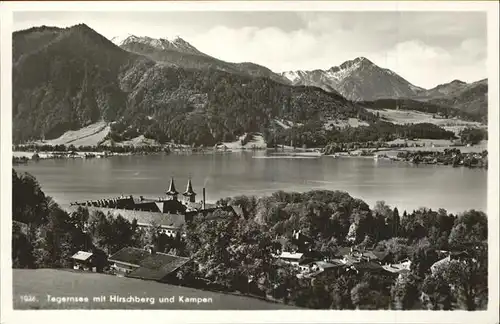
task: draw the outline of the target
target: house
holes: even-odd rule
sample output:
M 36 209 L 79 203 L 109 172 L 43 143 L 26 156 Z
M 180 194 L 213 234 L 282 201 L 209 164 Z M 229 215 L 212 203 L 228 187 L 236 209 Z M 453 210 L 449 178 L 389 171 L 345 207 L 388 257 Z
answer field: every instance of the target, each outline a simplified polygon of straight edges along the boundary
M 410 260 L 406 260 L 404 261 L 399 263 L 393 264 L 389 264 L 382 266 L 384 270 L 385 270 L 393 274 L 398 274 L 406 273 L 410 272 L 411 265 L 411 261 Z
M 76 252 L 71 258 L 73 261 L 73 269 L 78 270 L 91 271 L 96 272 L 97 268 L 94 262 L 94 257 L 93 253 L 89 252 L 81 251 Z
M 159 233 L 174 237 L 179 233 L 186 222 L 186 218 L 191 219 L 183 214 L 160 213 L 156 212 L 140 211 L 122 209 L 100 208 L 88 207 L 89 212 L 96 210 L 109 214 L 114 217 L 120 216 L 132 223 L 135 220 L 140 228 L 147 228 L 153 225 L 157 226 Z
M 275 257 L 281 260 L 286 263 L 299 267 L 299 264 L 303 259 L 304 254 L 302 253 L 286 252 L 283 251 L 283 252 Z
M 205 187 L 202 192 L 203 198 L 201 202 L 196 202 L 196 193 L 194 192 L 191 180 L 189 180 L 185 191 L 182 195 L 185 197 L 182 201 L 178 199 L 179 192 L 176 189 L 174 179 L 172 178 L 168 189 L 163 197 L 156 199 L 146 198 L 142 196 L 135 198 L 132 196 L 121 196 L 117 198 L 109 199 L 103 199 L 81 202 L 74 202 L 70 204 L 69 211 L 75 210 L 80 206 L 85 207 L 91 212 L 96 210 L 115 217 L 119 215 L 131 222 L 136 221 L 138 226 L 144 228 L 154 225 L 158 227 L 160 233 L 172 237 L 182 234 L 182 230 L 185 224 L 200 215 L 204 217 L 218 210 L 235 213 L 234 208 L 229 206 L 219 206 L 205 203 Z
M 156 252 L 150 245 L 144 249 L 140 249 L 131 247 L 127 247 L 122 249 L 110 257 L 109 260 L 113 264 L 112 268 L 115 269 L 116 276 L 124 276 L 138 279 L 159 281 L 164 282 L 168 281 L 170 282 L 174 279 L 176 271 L 190 261 L 190 258 L 181 257 L 164 253 Z
M 381 272 L 384 270 L 380 264 L 375 262 L 369 261 L 365 261 L 367 262 L 361 262 L 355 263 L 351 265 L 348 267 L 348 271 L 354 271 L 359 274 L 359 273 L 374 272 Z
M 387 251 L 375 251 L 375 250 L 370 252 L 378 259 L 375 260 L 382 264 L 386 264 L 391 262 L 393 258 L 393 254 Z
M 431 273 L 435 273 L 440 267 L 445 265 L 452 261 L 453 260 L 457 260 L 463 262 L 467 262 L 465 261 L 469 260 L 469 256 L 467 252 L 463 251 L 458 251 L 460 252 L 448 252 L 448 255 L 444 258 L 441 259 L 436 262 L 430 267 Z
M 140 262 L 150 255 L 151 252 L 145 249 L 141 249 L 126 247 L 117 252 L 111 256 L 108 260 L 112 264 L 112 268 L 117 276 L 126 276 L 133 271 L 140 267 Z
M 175 272 L 191 260 L 188 258 L 158 252 L 150 255 L 140 262 L 140 267 L 133 272 L 129 273 L 128 277 L 146 280 L 152 280 L 164 282 L 171 282 L 176 281 L 175 275 L 177 274 Z
M 340 269 L 344 269 L 344 264 L 339 260 L 331 260 L 330 262 L 322 261 L 315 261 L 310 263 L 307 268 L 297 275 L 297 278 L 313 278 L 322 273 L 335 271 L 339 271 Z

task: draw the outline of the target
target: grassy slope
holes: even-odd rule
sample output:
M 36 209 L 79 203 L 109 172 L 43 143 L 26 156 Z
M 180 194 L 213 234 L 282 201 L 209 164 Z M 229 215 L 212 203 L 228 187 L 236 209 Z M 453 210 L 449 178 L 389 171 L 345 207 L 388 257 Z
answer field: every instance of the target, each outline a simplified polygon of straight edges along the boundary
M 14 309 L 178 309 L 211 310 L 229 309 L 236 310 L 264 310 L 292 308 L 281 304 L 277 304 L 247 297 L 228 295 L 178 286 L 163 284 L 151 281 L 127 278 L 121 278 L 109 275 L 68 270 L 42 269 L 33 270 L 15 269 L 13 273 L 13 297 Z M 93 303 L 91 298 L 103 295 L 107 296 L 116 294 L 125 297 L 131 296 L 146 297 L 155 297 L 156 301 L 154 305 L 147 303 L 114 303 L 110 302 L 98 303 Z M 212 297 L 213 303 L 204 304 L 166 303 L 159 304 L 158 298 L 175 296 L 176 301 L 179 296 L 202 298 Z M 89 297 L 90 303 L 69 303 L 63 304 L 51 303 L 47 301 L 47 294 L 57 297 Z M 20 301 L 20 295 L 35 295 L 39 301 L 31 303 L 24 303 Z
M 83 145 L 84 146 L 95 146 L 104 139 L 110 130 L 110 126 L 106 122 L 100 121 L 87 126 L 78 130 L 72 131 L 68 131 L 59 137 L 55 139 L 45 141 L 46 144 L 55 145 L 63 144 L 66 145 L 73 145 L 76 147 Z
M 386 120 L 395 124 L 404 124 L 411 123 L 415 124 L 420 123 L 430 123 L 442 127 L 447 130 L 457 133 L 464 128 L 469 127 L 483 127 L 480 122 L 466 121 L 458 119 L 447 118 L 449 119 L 441 118 L 433 118 L 433 114 L 418 111 L 410 110 L 397 110 L 385 109 L 381 110 L 367 109 L 371 113 L 375 114 L 379 113 L 381 117 L 385 118 Z

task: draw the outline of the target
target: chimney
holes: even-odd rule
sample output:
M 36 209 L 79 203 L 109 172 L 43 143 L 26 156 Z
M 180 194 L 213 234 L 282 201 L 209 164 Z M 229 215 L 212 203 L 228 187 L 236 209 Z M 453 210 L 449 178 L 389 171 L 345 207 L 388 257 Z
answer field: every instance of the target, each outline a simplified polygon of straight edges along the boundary
M 206 191 L 204 187 L 202 191 L 203 195 L 202 208 L 202 210 L 204 210 L 206 209 Z

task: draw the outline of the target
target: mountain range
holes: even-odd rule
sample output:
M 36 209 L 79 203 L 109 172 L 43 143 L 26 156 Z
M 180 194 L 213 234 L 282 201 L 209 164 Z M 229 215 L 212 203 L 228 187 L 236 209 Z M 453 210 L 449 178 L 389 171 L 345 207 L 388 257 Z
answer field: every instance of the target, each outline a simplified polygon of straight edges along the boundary
M 381 99 L 398 98 L 404 98 L 425 101 L 435 99 L 434 103 L 458 108 L 466 112 L 478 115 L 485 114 L 485 108 L 487 104 L 487 80 L 483 80 L 469 84 L 456 80 L 428 90 L 414 85 L 389 69 L 381 68 L 365 57 L 359 57 L 326 70 L 300 71 L 302 70 L 283 72 L 278 74 L 263 66 L 251 63 L 231 63 L 220 60 L 201 52 L 188 42 L 177 36 L 172 39 L 158 39 L 130 35 L 123 40 L 117 37 L 111 40 L 125 50 L 146 56 L 154 60 L 186 68 L 212 68 L 227 72 L 256 77 L 268 77 L 275 81 L 285 84 L 319 87 L 328 92 L 337 93 L 352 101 L 373 101 Z
M 280 83 L 289 84 L 287 79 L 265 67 L 252 63 L 247 62 L 241 63 L 231 63 L 220 60 L 203 53 L 198 50 L 192 45 L 178 36 L 171 40 L 165 39 L 156 39 L 148 37 L 141 37 L 130 35 L 122 41 L 118 38 L 114 38 L 116 44 L 125 50 L 145 56 L 155 61 L 162 62 L 184 68 L 207 69 L 205 68 L 215 69 L 226 72 L 255 77 L 267 77 Z
M 39 27 L 13 33 L 13 139 L 15 143 L 42 138 L 48 139 L 58 137 L 66 131 L 80 128 L 100 120 L 111 121 L 114 138 L 119 141 L 122 136 L 149 135 L 159 140 L 202 145 L 212 145 L 220 141 L 230 141 L 247 132 L 265 132 L 272 128 L 275 119 L 284 119 L 299 123 L 323 119 L 356 117 L 371 118 L 371 114 L 338 94 L 327 92 L 319 88 L 288 85 L 259 75 L 264 70 L 253 64 L 232 65 L 245 67 L 233 73 L 224 70 L 225 63 L 197 53 L 193 47 L 173 48 L 165 42 L 153 43 L 159 47 L 152 50 L 150 44 L 140 44 L 133 39 L 119 47 L 84 24 L 67 28 Z M 139 48 L 143 51 L 150 50 L 149 54 L 139 54 Z M 187 49 L 192 52 L 192 56 L 182 54 Z M 167 61 L 165 57 L 173 57 L 174 64 Z M 124 50 L 134 45 L 135 50 Z M 213 67 L 207 64 L 215 62 Z
M 379 67 L 366 58 L 360 57 L 343 63 L 339 66 L 335 66 L 327 70 L 295 71 L 283 72 L 282 75 L 295 85 L 317 86 L 327 91 L 336 91 L 348 99 L 355 101 L 374 101 L 384 99 L 411 99 L 459 109 L 471 115 L 484 120 L 487 116 L 487 97 L 488 89 L 487 78 L 470 84 L 459 80 L 454 80 L 448 83 L 439 85 L 431 89 L 425 89 L 412 84 L 391 70 Z
M 302 85 L 317 86 L 326 90 L 333 89 L 337 91 L 349 100 L 358 101 L 371 101 L 379 99 L 406 97 L 412 97 L 425 89 L 423 89 L 413 85 L 389 69 L 380 68 L 365 57 L 360 57 L 353 60 L 347 61 L 343 63 L 339 66 L 335 66 L 327 70 L 297 71 L 284 72 L 282 75 L 289 79 L 295 85 Z
M 356 117 L 372 122 L 375 117 L 355 101 L 374 101 L 386 98 L 407 98 L 434 105 L 464 110 L 478 118 L 487 116 L 487 79 L 470 84 L 457 81 L 428 90 L 416 87 L 393 72 L 379 67 L 365 58 L 357 58 L 327 70 L 285 72 L 280 74 L 254 63 L 232 63 L 223 61 L 203 53 L 182 38 L 158 39 L 130 35 L 122 40 L 117 38 L 109 40 L 82 23 L 69 28 L 37 27 L 13 33 L 13 136 L 15 142 L 56 137 L 68 130 L 78 129 L 96 121 L 103 120 L 114 123 L 112 128 L 117 140 L 122 136 L 148 134 L 160 140 L 209 145 L 222 141 L 234 140 L 246 132 L 267 132 L 275 126 L 275 120 L 287 120 L 294 124 Z

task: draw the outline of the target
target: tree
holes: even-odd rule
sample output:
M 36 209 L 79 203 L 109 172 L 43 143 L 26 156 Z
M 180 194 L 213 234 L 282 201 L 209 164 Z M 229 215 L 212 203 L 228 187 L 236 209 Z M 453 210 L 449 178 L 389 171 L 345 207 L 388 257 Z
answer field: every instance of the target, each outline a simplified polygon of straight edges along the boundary
M 431 267 L 439 258 L 435 250 L 429 243 L 427 240 L 420 240 L 416 245 L 411 256 L 411 269 L 413 274 L 419 277 L 424 278 L 427 273 L 429 273 Z
M 157 250 L 159 250 L 160 244 L 160 227 L 156 222 L 152 222 L 148 227 L 144 228 L 141 232 L 140 238 L 138 243 L 142 247 L 148 246 L 152 246 Z
M 77 251 L 82 248 L 82 244 L 84 244 L 84 239 L 85 235 L 72 223 L 68 214 L 64 211 L 54 202 L 50 199 L 48 199 L 49 212 L 47 222 L 37 228 L 33 246 L 33 252 L 35 259 L 35 265 L 38 267 L 49 267 L 54 268 L 67 267 L 71 265 L 71 261 L 70 257 Z
M 114 218 L 110 218 L 110 223 L 109 225 L 112 230 L 110 234 L 109 241 L 110 252 L 114 253 L 124 247 L 132 245 L 135 232 L 130 222 L 124 218 L 120 215 L 118 215 Z
M 89 232 L 92 238 L 93 244 L 97 247 L 103 249 L 110 256 L 113 246 L 113 242 L 112 233 L 113 231 L 111 223 L 112 219 L 111 216 L 107 217 L 102 211 L 96 210 L 91 213 L 89 217 Z
M 471 257 L 461 260 L 452 260 L 438 267 L 433 276 L 442 281 L 449 284 L 451 293 L 456 301 L 458 308 L 466 310 L 471 310 L 484 309 L 487 307 L 488 293 L 488 263 L 487 258 L 486 245 L 482 245 L 477 248 Z
M 351 291 L 358 282 L 358 278 L 353 275 L 349 273 L 342 273 L 342 274 L 333 278 L 330 277 L 330 284 L 329 289 L 331 292 L 331 297 L 332 303 L 330 306 L 331 309 L 345 310 L 346 309 L 354 309 L 355 307 L 351 298 Z
M 12 173 L 12 218 L 14 220 L 28 224 L 30 232 L 35 227 L 46 222 L 49 210 L 48 209 L 47 199 L 36 179 L 31 175 L 27 173 L 19 175 L 13 168 Z
M 83 231 L 87 230 L 88 224 L 88 223 L 90 216 L 88 209 L 83 207 L 79 206 L 76 211 L 72 212 L 70 216 L 70 222 L 79 230 L 83 232 Z
M 390 256 L 390 261 L 395 262 L 400 262 L 404 260 L 410 256 L 410 249 L 408 239 L 404 238 L 390 238 L 392 239 L 382 241 L 377 244 L 376 250 L 382 251 L 386 251 Z
M 352 302 L 356 309 L 386 309 L 389 303 L 388 297 L 384 295 L 381 291 L 373 289 L 373 287 L 367 282 L 364 281 L 357 284 L 351 291 L 351 296 Z
M 194 255 L 194 261 L 198 266 L 199 276 L 216 284 L 226 288 L 232 288 L 234 281 L 238 281 L 237 265 L 233 263 L 232 256 L 232 250 L 228 250 L 231 240 L 234 236 L 237 224 L 235 217 L 224 212 L 216 210 L 214 219 L 206 219 L 196 218 L 189 224 L 186 239 L 188 251 Z
M 337 239 L 333 237 L 328 241 L 326 243 L 325 241 L 321 241 L 320 240 L 321 244 L 318 250 L 325 256 L 328 258 L 333 258 L 338 250 L 338 246 Z
M 462 214 L 457 218 L 449 236 L 449 242 L 450 246 L 456 249 L 467 249 L 471 246 L 477 245 L 487 239 L 488 229 L 488 224 L 487 217 L 485 213 L 473 210 L 471 210 Z
M 391 289 L 391 295 L 393 307 L 397 310 L 407 310 L 412 308 L 418 299 L 418 283 L 415 277 L 410 273 L 403 273 L 399 275 Z
M 397 207 L 395 207 L 393 211 L 392 222 L 392 236 L 399 236 L 401 219 Z
M 425 307 L 430 310 L 450 310 L 452 307 L 452 296 L 450 287 L 447 283 L 437 276 L 433 275 L 426 276 L 422 285 L 422 291 L 421 300 L 424 306 Z
M 26 234 L 18 223 L 13 223 L 12 232 L 12 252 L 11 250 L 12 264 L 13 268 L 34 268 L 33 248 Z
M 464 247 L 464 243 L 468 240 L 467 237 L 467 230 L 465 225 L 463 224 L 456 224 L 458 225 L 454 226 L 449 236 L 449 244 L 451 247 L 458 248 L 458 249 Z

